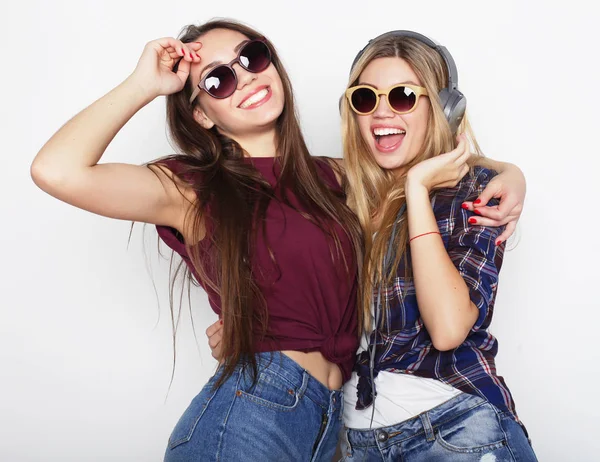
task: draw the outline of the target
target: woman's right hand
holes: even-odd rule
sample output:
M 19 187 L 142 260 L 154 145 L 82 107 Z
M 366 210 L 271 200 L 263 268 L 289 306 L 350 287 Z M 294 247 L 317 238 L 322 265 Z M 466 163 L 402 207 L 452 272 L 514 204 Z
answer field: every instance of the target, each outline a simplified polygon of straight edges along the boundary
M 411 186 L 420 187 L 424 187 L 428 193 L 436 189 L 455 187 L 468 172 L 469 168 L 468 161 L 471 155 L 468 141 L 466 135 L 462 134 L 457 137 L 458 144 L 456 148 L 451 151 L 425 160 L 412 167 L 407 174 L 407 182 L 406 189 L 409 190 Z
M 211 354 L 214 358 L 220 362 L 222 358 L 221 357 L 222 350 L 221 346 L 223 331 L 223 327 L 222 320 L 219 320 L 207 328 L 206 333 L 208 340 L 209 346 L 211 349 Z
M 201 62 L 200 58 L 197 52 L 202 46 L 200 42 L 184 43 L 174 38 L 168 37 L 148 42 L 145 47 L 131 78 L 147 92 L 150 98 L 176 93 L 183 88 L 189 75 L 191 64 Z M 174 67 L 179 62 L 177 72 L 173 72 Z

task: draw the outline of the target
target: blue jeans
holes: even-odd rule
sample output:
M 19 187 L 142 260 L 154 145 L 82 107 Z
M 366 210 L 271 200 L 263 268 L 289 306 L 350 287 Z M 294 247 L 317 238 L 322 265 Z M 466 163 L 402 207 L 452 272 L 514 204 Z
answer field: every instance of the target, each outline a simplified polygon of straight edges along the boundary
M 218 389 L 213 389 L 213 385 L 222 373 L 220 368 L 193 400 L 176 425 L 170 437 L 165 456 L 165 462 L 222 461 L 287 461 L 291 462 L 324 461 L 330 462 L 334 455 L 341 426 L 343 397 L 340 390 L 332 391 L 312 377 L 300 366 L 288 357 L 278 352 L 257 354 L 258 379 L 253 385 L 249 369 L 240 364 L 232 375 Z
M 511 417 L 502 413 L 494 406 L 482 398 L 467 394 L 462 394 L 416 417 L 396 425 L 372 430 L 346 429 L 346 436 L 342 442 L 342 461 L 347 462 L 365 461 L 450 462 L 455 461 L 468 462 L 472 461 L 491 462 L 517 461 L 522 462 L 538 461 L 523 428 Z

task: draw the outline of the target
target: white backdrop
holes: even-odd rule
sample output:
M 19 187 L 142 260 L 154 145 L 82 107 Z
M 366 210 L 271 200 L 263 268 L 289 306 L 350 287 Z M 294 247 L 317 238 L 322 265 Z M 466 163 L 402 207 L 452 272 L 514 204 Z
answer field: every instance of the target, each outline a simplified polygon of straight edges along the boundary
M 183 25 L 220 16 L 238 18 L 261 30 L 276 44 L 294 83 L 304 129 L 314 155 L 340 155 L 338 99 L 344 88 L 351 60 L 368 39 L 391 29 L 414 29 L 445 44 L 457 60 L 462 91 L 468 96 L 471 117 L 481 145 L 489 156 L 519 164 L 528 178 L 528 199 L 517 237 L 504 261 L 493 329 L 500 342 L 499 371 L 507 380 L 541 461 L 599 461 L 597 369 L 600 358 L 597 348 L 599 260 L 597 195 L 598 173 L 598 42 L 597 18 L 583 1 L 560 2 L 398 1 L 281 2 L 225 0 L 214 2 L 105 1 L 101 4 L 82 0 L 2 2 L 2 69 L 1 142 L 3 166 L 0 195 L 2 261 L 0 288 L 0 461 L 160 461 L 171 428 L 214 369 L 203 331 L 215 319 L 202 292 L 194 294 L 193 311 L 199 338 L 197 347 L 187 313 L 179 336 L 176 374 L 169 392 L 172 359 L 167 282 L 169 261 L 158 259 L 154 227 L 136 225 L 128 248 L 129 223 L 108 220 L 64 205 L 36 189 L 29 176 L 29 163 L 46 140 L 70 117 L 115 86 L 132 71 L 146 41 L 178 33 Z M 157 100 L 141 111 L 111 144 L 103 160 L 140 163 L 171 152 L 164 131 L 164 100 Z

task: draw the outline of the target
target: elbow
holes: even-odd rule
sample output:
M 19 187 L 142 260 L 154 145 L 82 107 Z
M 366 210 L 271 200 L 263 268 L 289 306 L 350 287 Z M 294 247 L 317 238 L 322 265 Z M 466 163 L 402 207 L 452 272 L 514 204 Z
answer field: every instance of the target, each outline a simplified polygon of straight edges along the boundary
M 41 187 L 41 185 L 44 181 L 45 175 L 45 170 L 41 164 L 36 157 L 32 163 L 30 167 L 30 175 L 35 184 Z
M 34 183 L 42 190 L 52 195 L 55 195 L 57 191 L 61 191 L 65 186 L 67 178 L 66 172 L 62 169 L 44 162 L 40 159 L 36 158 L 32 163 L 30 169 L 30 175 Z
M 467 338 L 478 317 L 479 312 L 477 308 L 470 300 L 468 290 L 465 290 L 463 300 L 455 301 L 442 307 L 437 313 L 426 326 L 433 345 L 438 351 L 449 351 L 457 348 L 463 344 Z
M 443 339 L 438 338 L 436 339 L 432 338 L 432 342 L 435 349 L 442 352 L 449 351 L 453 350 L 457 348 L 463 343 L 464 339 L 459 340 L 451 338 L 441 338 Z
M 447 328 L 442 332 L 440 332 L 435 335 L 432 334 L 431 337 L 432 343 L 435 349 L 439 351 L 450 351 L 455 349 L 462 345 L 468 336 L 468 332 L 464 332 L 464 330 L 458 328 L 452 329 Z
M 30 168 L 30 174 L 33 181 L 41 190 L 47 191 L 52 188 L 52 184 L 60 183 L 58 176 L 50 169 L 45 166 L 41 162 L 36 159 L 32 164 Z

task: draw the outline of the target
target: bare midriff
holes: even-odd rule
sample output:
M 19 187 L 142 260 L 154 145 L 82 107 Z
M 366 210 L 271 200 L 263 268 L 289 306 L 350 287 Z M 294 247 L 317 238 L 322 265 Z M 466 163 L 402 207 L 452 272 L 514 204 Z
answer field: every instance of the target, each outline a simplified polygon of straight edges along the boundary
M 303 368 L 313 377 L 329 389 L 334 390 L 340 389 L 343 384 L 342 372 L 337 365 L 329 361 L 319 352 L 305 352 L 285 350 L 281 352 L 293 360 Z

